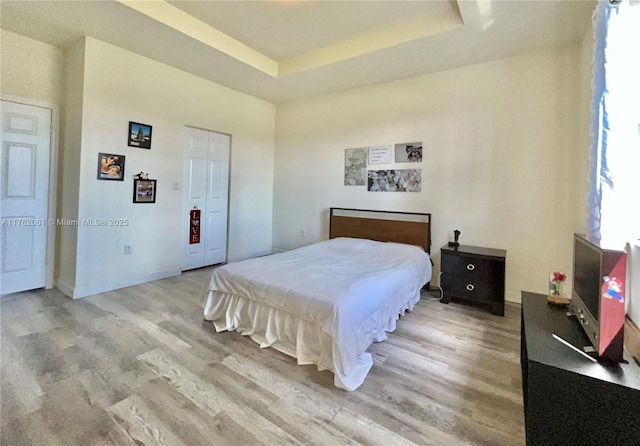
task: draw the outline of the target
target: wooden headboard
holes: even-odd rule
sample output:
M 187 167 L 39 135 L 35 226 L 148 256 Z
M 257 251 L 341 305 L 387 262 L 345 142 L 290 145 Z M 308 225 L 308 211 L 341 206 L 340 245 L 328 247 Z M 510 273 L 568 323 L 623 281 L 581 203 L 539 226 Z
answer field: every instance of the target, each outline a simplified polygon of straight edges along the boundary
M 330 219 L 329 238 L 344 237 L 360 238 L 378 241 L 387 241 L 421 246 L 426 252 L 430 254 L 431 238 L 431 213 L 416 213 L 338 208 L 331 207 L 330 212 Z

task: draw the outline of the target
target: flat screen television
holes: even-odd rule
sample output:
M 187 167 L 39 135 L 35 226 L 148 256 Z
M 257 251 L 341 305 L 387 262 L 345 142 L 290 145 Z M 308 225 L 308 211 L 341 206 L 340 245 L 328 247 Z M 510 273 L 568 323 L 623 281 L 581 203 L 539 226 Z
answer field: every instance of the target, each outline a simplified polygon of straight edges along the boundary
M 573 267 L 573 279 L 571 308 L 591 342 L 600 361 L 617 363 L 623 361 L 623 342 L 625 310 L 626 255 L 624 251 L 606 248 L 595 238 L 579 234 L 574 234 Z

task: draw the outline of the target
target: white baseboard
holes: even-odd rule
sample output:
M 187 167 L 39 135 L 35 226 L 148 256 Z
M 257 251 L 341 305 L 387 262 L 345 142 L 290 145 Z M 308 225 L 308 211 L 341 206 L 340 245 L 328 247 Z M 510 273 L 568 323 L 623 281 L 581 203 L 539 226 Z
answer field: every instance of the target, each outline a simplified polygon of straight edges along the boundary
M 65 294 L 73 299 L 82 298 L 114 290 L 170 277 L 181 275 L 181 271 L 178 267 L 177 269 L 171 269 L 148 274 L 135 276 L 124 279 L 111 282 L 97 284 L 84 287 L 77 287 L 73 288 L 63 283 L 58 282 L 58 288 Z
M 71 298 L 73 298 L 73 287 L 57 279 L 56 282 L 56 288 L 57 288 L 66 295 Z
M 505 293 L 505 301 L 508 302 L 516 303 L 521 304 L 521 292 L 507 291 Z

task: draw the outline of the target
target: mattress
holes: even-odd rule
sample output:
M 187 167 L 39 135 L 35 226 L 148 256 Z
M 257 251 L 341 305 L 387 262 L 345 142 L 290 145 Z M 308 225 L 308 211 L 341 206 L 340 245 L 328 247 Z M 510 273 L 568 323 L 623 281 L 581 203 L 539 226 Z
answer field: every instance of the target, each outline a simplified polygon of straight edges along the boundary
M 419 299 L 421 287 L 431 279 L 431 259 L 420 247 L 395 243 L 346 238 L 337 238 L 286 252 L 224 265 L 213 271 L 205 301 L 204 318 L 212 321 L 217 331 L 235 330 L 249 336 L 263 347 L 272 347 L 296 358 L 299 364 L 316 364 L 319 370 L 332 370 L 336 387 L 352 391 L 361 385 L 372 365 L 371 355 L 366 350 L 372 343 L 386 340 L 386 332 L 394 331 L 397 319 L 406 311 L 412 309 Z

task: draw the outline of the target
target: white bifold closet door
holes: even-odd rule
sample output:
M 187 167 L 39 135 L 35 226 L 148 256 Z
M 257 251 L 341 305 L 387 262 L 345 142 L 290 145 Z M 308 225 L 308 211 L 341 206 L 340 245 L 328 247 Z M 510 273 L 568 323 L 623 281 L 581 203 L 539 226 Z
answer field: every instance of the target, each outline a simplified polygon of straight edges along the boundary
M 182 269 L 187 270 L 226 262 L 227 250 L 228 201 L 229 187 L 230 135 L 194 128 L 186 127 L 187 134 L 184 163 L 183 204 L 183 246 Z M 189 243 L 190 223 L 189 213 L 193 209 L 200 209 L 200 243 Z

